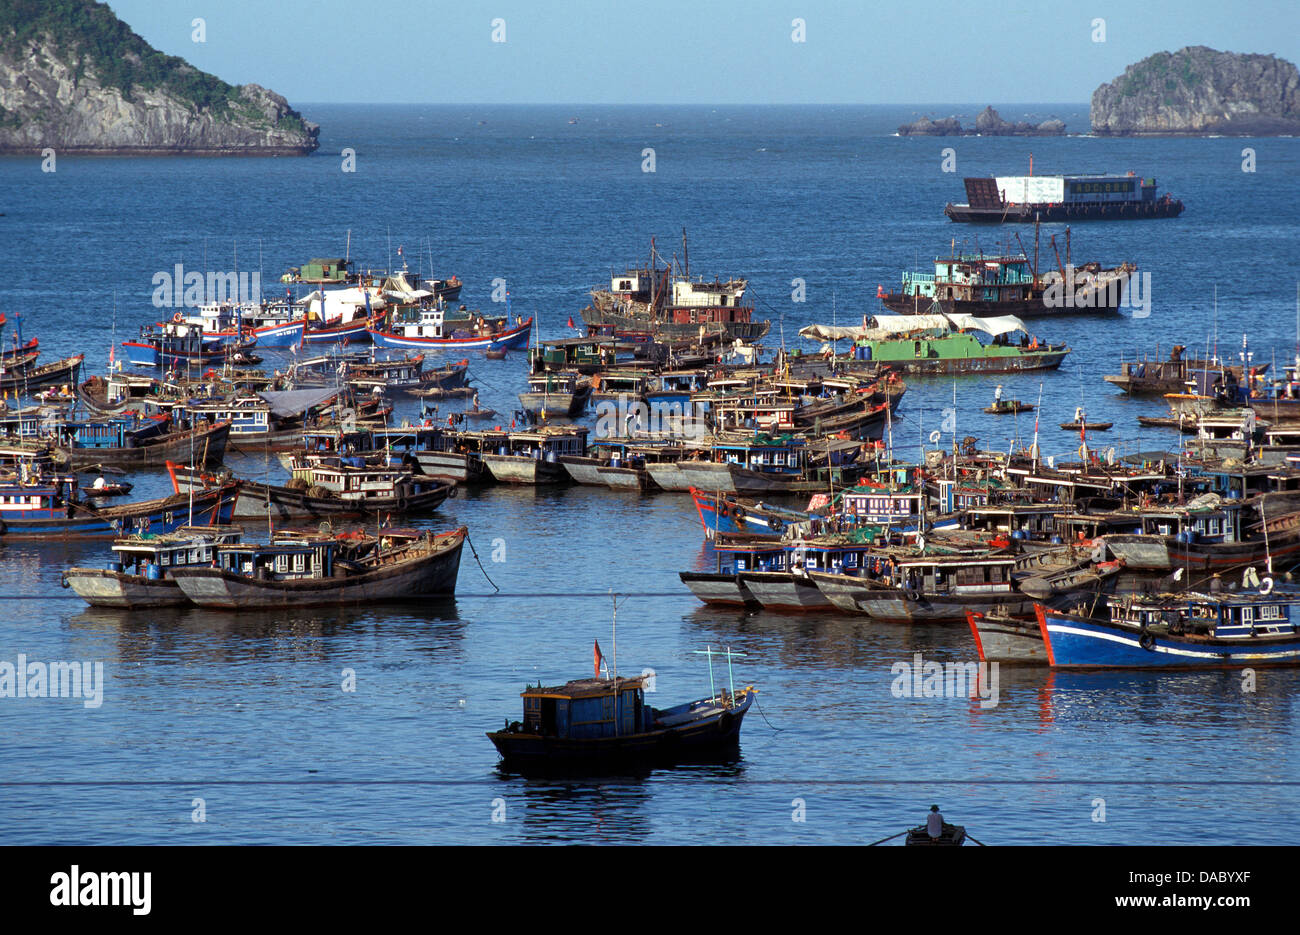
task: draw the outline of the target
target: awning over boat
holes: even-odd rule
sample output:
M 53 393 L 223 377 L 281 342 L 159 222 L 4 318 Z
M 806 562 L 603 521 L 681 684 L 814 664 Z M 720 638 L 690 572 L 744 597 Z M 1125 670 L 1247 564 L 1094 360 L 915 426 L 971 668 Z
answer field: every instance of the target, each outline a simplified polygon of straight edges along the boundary
M 885 339 L 917 331 L 929 330 L 982 331 L 994 336 L 1019 331 L 1029 333 L 1021 319 L 1014 316 L 1005 316 L 982 318 L 962 313 L 915 315 L 879 314 L 870 317 L 875 323 L 874 327 L 810 325 L 800 330 L 800 336 L 814 340 L 833 340 L 865 338 L 871 340 Z
M 260 392 L 258 396 L 270 405 L 271 413 L 277 417 L 285 417 L 297 415 L 338 395 L 339 388 L 318 388 L 286 391 L 272 391 Z

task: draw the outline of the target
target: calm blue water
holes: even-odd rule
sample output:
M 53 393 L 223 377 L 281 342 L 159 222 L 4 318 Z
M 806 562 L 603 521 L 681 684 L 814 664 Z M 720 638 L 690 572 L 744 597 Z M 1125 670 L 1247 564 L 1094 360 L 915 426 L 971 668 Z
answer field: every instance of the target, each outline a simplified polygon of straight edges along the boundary
M 919 652 L 937 661 L 975 658 L 965 626 L 909 628 L 826 614 L 801 618 L 704 610 L 678 582 L 677 571 L 714 565 L 688 497 L 622 495 L 598 489 L 489 489 L 460 496 L 427 522 L 439 528 L 465 522 L 497 594 L 467 550 L 455 602 L 445 606 L 266 614 L 89 612 L 57 584 L 63 566 L 104 561 L 104 546 L 0 543 L 0 659 L 102 661 L 107 685 L 97 710 L 68 699 L 0 699 L 0 840 L 13 843 L 495 843 L 589 841 L 675 843 L 867 843 L 917 823 L 932 801 L 986 843 L 1231 843 L 1248 841 L 1254 823 L 1297 819 L 1296 672 L 1263 672 L 1249 694 L 1237 673 L 1053 675 L 1045 670 L 1001 671 L 999 704 L 894 697 L 890 666 Z M 323 126 L 321 153 L 304 159 L 60 159 L 51 175 L 34 159 L 0 158 L 0 229 L 7 259 L 0 308 L 53 358 L 82 350 L 101 372 L 110 346 L 158 315 L 149 303 L 153 273 L 173 267 L 261 269 L 269 292 L 285 267 L 346 250 L 363 265 L 387 266 L 400 244 L 413 269 L 461 276 L 470 307 L 488 304 L 492 278 L 507 280 L 515 311 L 539 316 L 543 337 L 556 337 L 609 269 L 644 258 L 651 234 L 671 254 L 688 228 L 694 271 L 749 276 L 758 306 L 792 348 L 804 323 L 855 320 L 900 273 L 964 238 L 989 250 L 1011 232 L 949 224 L 942 205 L 965 199 L 960 176 L 1035 171 L 1137 171 L 1188 204 L 1179 220 L 1076 226 L 1075 260 L 1134 261 L 1153 278 L 1151 317 L 1069 318 L 1033 325 L 1039 335 L 1075 348 L 1058 373 L 1005 379 L 1005 397 L 1043 400 L 1044 452 L 1071 452 L 1078 440 L 1054 427 L 1080 405 L 1117 425 L 1106 440 L 1121 452 L 1175 445 L 1171 434 L 1137 428 L 1134 417 L 1160 407 L 1113 396 L 1100 378 L 1124 354 L 1214 341 L 1233 354 L 1246 333 L 1258 361 L 1295 354 L 1300 148 L 1295 140 L 897 139 L 893 128 L 920 113 L 975 115 L 974 105 L 892 108 L 316 107 L 304 110 Z M 518 715 L 525 681 L 559 682 L 588 672 L 593 637 L 612 650 L 609 590 L 631 595 L 617 615 L 620 672 L 655 668 L 661 705 L 707 693 L 706 645 L 744 651 L 735 678 L 761 686 L 760 707 L 746 721 L 739 764 L 656 772 L 650 778 L 550 784 L 500 776 L 485 732 Z M 914 380 L 895 426 L 896 447 L 915 446 L 957 394 L 960 431 L 1002 448 L 1033 424 L 985 417 L 992 380 Z M 524 369 L 520 358 L 471 364 L 485 406 L 513 410 Z M 1007 120 L 1028 113 L 1086 126 L 1084 105 L 1002 106 Z M 264 459 L 232 457 L 239 474 L 284 476 Z M 162 477 L 135 476 L 141 496 L 163 493 Z M 790 302 L 793 278 L 807 281 L 807 303 Z M 957 174 L 941 172 L 942 149 L 956 150 Z M 1240 171 L 1245 146 L 1256 150 L 1257 173 Z M 344 147 L 356 149 L 356 173 L 340 171 Z M 643 148 L 655 149 L 656 172 L 642 173 Z M 345 668 L 356 672 L 356 692 L 341 691 Z M 207 821 L 190 819 L 202 797 Z

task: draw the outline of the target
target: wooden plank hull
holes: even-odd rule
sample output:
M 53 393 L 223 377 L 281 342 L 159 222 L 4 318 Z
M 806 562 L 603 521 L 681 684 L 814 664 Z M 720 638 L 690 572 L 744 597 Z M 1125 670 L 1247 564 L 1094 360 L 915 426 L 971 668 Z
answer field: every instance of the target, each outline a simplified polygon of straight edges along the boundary
M 131 609 L 140 608 L 186 606 L 188 600 L 175 582 L 169 578 L 151 579 L 138 575 L 104 569 L 82 568 L 71 568 L 63 574 L 62 582 L 91 606 Z

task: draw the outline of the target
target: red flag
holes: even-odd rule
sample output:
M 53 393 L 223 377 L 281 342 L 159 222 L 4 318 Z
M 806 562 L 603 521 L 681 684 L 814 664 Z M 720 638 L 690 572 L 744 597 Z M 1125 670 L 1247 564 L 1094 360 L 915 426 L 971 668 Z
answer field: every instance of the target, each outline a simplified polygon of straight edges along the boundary
M 598 642 L 594 640 L 593 645 L 594 677 L 599 679 L 600 675 L 600 669 L 603 658 Z
M 570 329 L 574 329 L 576 327 L 571 314 L 568 319 L 567 325 Z

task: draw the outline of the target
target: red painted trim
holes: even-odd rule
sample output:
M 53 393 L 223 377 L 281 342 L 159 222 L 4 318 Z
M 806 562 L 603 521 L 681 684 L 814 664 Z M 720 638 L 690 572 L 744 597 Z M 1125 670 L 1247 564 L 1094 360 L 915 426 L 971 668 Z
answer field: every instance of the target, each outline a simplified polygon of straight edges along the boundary
M 1051 640 L 1047 625 L 1043 606 L 1035 601 L 1035 612 L 1043 639 L 1049 662 L 1052 667 L 1056 666 Z

